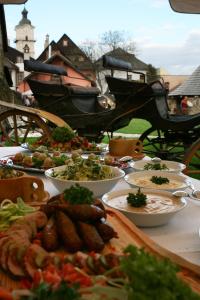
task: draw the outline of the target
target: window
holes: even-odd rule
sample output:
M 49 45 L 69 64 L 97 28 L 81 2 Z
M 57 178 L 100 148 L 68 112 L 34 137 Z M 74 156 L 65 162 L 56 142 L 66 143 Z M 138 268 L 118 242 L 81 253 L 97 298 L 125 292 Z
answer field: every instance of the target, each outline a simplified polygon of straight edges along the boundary
M 68 41 L 67 40 L 63 40 L 63 46 L 68 46 Z
M 28 36 L 25 36 L 25 40 L 28 41 Z
M 127 77 L 128 80 L 132 80 L 132 75 L 128 74 Z
M 23 63 L 23 58 L 20 56 L 19 55 L 16 59 L 16 62 L 19 63 Z
M 24 46 L 24 53 L 29 53 L 29 48 L 27 44 Z
M 84 61 L 84 57 L 82 56 L 80 56 L 79 59 L 80 62 Z
M 19 85 L 19 84 L 24 78 L 24 72 L 19 72 L 17 75 L 17 85 Z

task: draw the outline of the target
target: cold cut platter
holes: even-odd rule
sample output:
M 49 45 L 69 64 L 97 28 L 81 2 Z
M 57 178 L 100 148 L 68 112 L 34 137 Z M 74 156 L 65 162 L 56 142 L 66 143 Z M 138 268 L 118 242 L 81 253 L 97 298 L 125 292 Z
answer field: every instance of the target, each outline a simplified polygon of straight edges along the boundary
M 91 286 L 99 275 L 104 276 L 104 286 L 99 285 L 104 293 L 105 283 L 108 282 L 105 289 L 106 293 L 117 292 L 119 294 L 118 298 L 114 297 L 108 299 L 123 299 L 127 295 L 121 282 L 116 285 L 115 278 L 123 281 L 123 276 L 121 271 L 110 276 L 106 275 L 108 270 L 115 270 L 121 265 L 121 261 L 125 263 L 128 256 L 132 260 L 132 254 L 145 256 L 146 260 L 151 254 L 157 259 L 168 258 L 173 262 L 179 265 L 180 269 L 178 277 L 189 285 L 195 292 L 200 293 L 200 268 L 165 249 L 159 246 L 150 239 L 121 213 L 113 209 L 105 209 L 100 201 L 96 200 L 91 206 L 87 204 L 77 204 L 69 205 L 65 203 L 63 194 L 51 198 L 48 203 L 41 206 L 39 212 L 38 210 L 12 223 L 11 227 L 0 234 L 0 263 L 1 267 L 0 276 L 0 281 L 2 286 L 11 290 L 16 290 L 20 293 L 21 288 L 30 289 L 31 283 L 38 284 L 40 280 L 58 284 L 62 273 L 63 278 L 68 284 L 77 283 L 81 284 L 81 288 L 87 288 L 87 295 L 92 292 Z M 55 237 L 55 224 L 60 238 L 63 242 L 59 246 L 58 241 Z M 127 247 L 129 255 L 124 256 L 123 251 Z M 77 236 L 74 232 L 75 228 L 79 228 Z M 143 248 L 146 254 L 141 249 L 138 253 L 133 249 L 140 249 Z M 190 293 L 187 287 L 185 291 L 183 287 L 184 293 Z M 84 300 L 85 290 L 81 290 Z M 71 237 L 66 238 L 67 230 Z M 103 224 L 102 229 L 97 227 Z M 103 218 L 106 223 L 101 223 Z M 95 294 L 100 292 L 95 289 Z M 87 205 L 81 208 L 80 205 Z M 75 240 L 71 238 L 75 236 Z

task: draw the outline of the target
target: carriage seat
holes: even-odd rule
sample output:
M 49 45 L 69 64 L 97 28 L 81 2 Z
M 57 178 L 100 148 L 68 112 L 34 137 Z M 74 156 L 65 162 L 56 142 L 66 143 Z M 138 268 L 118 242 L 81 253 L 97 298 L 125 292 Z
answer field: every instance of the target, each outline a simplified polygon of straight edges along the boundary
M 80 112 L 87 113 L 95 113 L 101 111 L 102 109 L 98 101 L 98 97 L 100 93 L 100 91 L 98 88 L 94 87 L 90 87 L 72 86 L 68 86 L 68 92 L 71 99 L 72 103 Z

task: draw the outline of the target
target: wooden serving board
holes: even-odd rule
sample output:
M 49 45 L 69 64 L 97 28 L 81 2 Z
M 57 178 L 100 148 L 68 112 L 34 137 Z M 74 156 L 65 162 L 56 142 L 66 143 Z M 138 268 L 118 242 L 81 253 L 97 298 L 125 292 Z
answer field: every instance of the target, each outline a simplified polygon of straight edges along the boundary
M 110 209 L 106 209 L 107 213 L 108 221 L 114 229 L 118 234 L 119 239 L 113 239 L 107 244 L 102 253 L 105 254 L 113 251 L 117 252 L 122 253 L 124 248 L 130 244 L 132 244 L 139 248 L 143 248 L 149 252 L 159 257 L 164 257 L 168 258 L 175 263 L 180 266 L 180 271 L 179 276 L 186 282 L 196 291 L 200 294 L 200 266 L 191 263 L 181 257 L 158 245 L 137 227 L 125 216 L 120 212 L 116 210 L 108 208 Z M 6 274 L 0 271 L 0 285 L 12 289 L 19 288 L 19 282 L 11 278 Z
M 143 248 L 149 252 L 157 256 L 157 257 L 168 258 L 175 263 L 180 266 L 180 270 L 181 270 L 179 274 L 182 279 L 186 282 L 196 291 L 200 294 L 200 266 L 194 264 L 190 262 L 170 251 L 162 247 L 156 243 L 151 239 L 125 216 L 120 212 L 116 210 L 108 208 L 107 211 L 108 216 L 108 220 L 112 225 L 114 229 L 118 232 L 119 239 L 114 239 L 109 243 L 119 251 L 122 251 L 124 247 L 129 246 L 127 245 L 132 244 L 139 248 Z M 108 251 L 109 246 L 107 246 L 104 251 Z

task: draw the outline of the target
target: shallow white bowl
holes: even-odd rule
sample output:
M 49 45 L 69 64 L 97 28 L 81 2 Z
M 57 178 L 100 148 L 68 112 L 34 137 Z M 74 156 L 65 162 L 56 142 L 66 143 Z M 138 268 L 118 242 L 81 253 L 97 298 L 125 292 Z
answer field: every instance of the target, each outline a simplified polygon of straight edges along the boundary
M 183 190 L 187 188 L 190 184 L 190 182 L 188 178 L 184 175 L 177 174 L 164 171 L 141 171 L 139 172 L 133 172 L 125 176 L 124 178 L 128 184 L 132 187 L 141 187 L 153 189 L 162 190 L 174 191 L 179 190 Z M 153 177 L 152 176 L 158 176 L 164 177 L 169 179 L 169 184 L 160 184 L 162 185 L 156 184 L 152 185 L 152 182 L 149 180 Z M 178 186 L 174 187 L 170 186 L 170 181 L 172 184 L 175 180 L 177 182 Z M 143 182 L 146 177 L 147 181 L 148 182 Z M 136 180 L 140 180 L 140 183 L 136 182 Z
M 176 162 L 174 161 L 162 160 L 158 163 L 162 164 L 160 165 L 164 164 L 166 165 L 168 169 L 164 170 L 163 171 L 175 173 L 179 173 L 183 171 L 186 167 L 183 163 Z M 145 170 L 144 167 L 145 165 L 149 163 L 153 165 L 154 164 L 156 164 L 151 160 L 138 160 L 140 161 L 131 162 L 130 165 L 135 171 L 152 171 L 154 170 Z
M 145 194 L 150 197 L 154 197 L 158 199 L 162 199 L 162 201 L 166 201 L 163 199 L 173 200 L 176 205 L 175 205 L 173 210 L 166 212 L 142 212 L 137 209 L 133 208 L 129 209 L 124 207 L 124 203 L 126 205 L 127 201 L 127 197 L 129 193 L 137 193 L 138 188 L 131 189 L 127 189 L 118 191 L 112 191 L 102 196 L 102 200 L 104 204 L 115 209 L 119 210 L 139 227 L 152 227 L 159 226 L 163 225 L 167 223 L 181 210 L 187 205 L 187 201 L 182 197 L 177 197 L 173 196 L 170 192 L 166 191 L 159 191 L 147 189 L 141 189 L 141 192 Z M 120 205 L 116 205 L 116 203 L 120 202 Z
M 189 200 L 194 204 L 200 206 L 200 192 L 198 192 L 198 198 L 196 197 L 191 193 L 189 197 Z
M 53 177 L 52 176 L 53 171 L 60 171 L 66 168 L 66 166 L 60 166 L 58 167 L 52 168 L 45 171 L 46 176 L 52 183 L 61 194 L 65 189 L 67 189 L 76 184 L 78 184 L 85 187 L 89 189 L 93 192 L 94 196 L 95 197 L 99 197 L 108 192 L 114 187 L 119 180 L 125 176 L 125 172 L 122 170 L 116 167 L 109 166 L 114 174 L 113 178 L 106 179 L 100 180 L 86 181 L 66 180 L 60 179 Z

